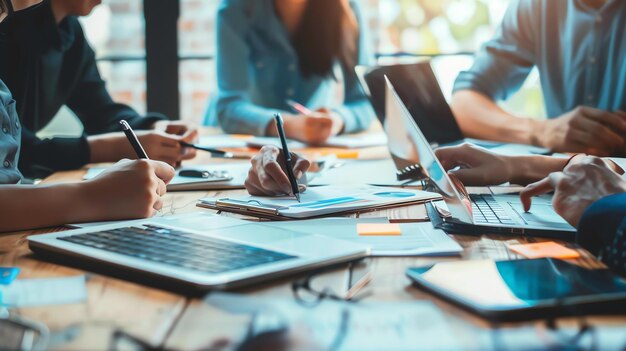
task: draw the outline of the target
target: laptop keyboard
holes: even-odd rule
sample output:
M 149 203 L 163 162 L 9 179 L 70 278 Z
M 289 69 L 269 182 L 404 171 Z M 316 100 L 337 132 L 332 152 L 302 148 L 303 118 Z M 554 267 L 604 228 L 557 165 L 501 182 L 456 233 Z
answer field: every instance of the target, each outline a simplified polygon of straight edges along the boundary
M 475 223 L 480 224 L 480 223 L 487 224 L 494 224 L 515 225 L 516 223 L 508 216 L 504 210 L 492 195 L 484 194 L 470 194 L 470 198 L 472 202 L 472 211 Z
M 197 235 L 182 231 L 150 225 L 143 227 L 130 227 L 63 237 L 57 239 L 85 246 L 175 267 L 187 269 L 205 273 L 220 273 L 296 258 L 286 254 L 218 239 Z

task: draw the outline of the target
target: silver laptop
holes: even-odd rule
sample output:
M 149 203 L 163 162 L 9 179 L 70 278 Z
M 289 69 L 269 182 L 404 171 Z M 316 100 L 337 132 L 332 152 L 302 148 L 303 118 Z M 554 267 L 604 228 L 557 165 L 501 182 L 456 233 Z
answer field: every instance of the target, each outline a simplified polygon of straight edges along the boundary
M 306 270 L 310 270 L 363 258 L 370 254 L 367 247 L 340 240 L 267 226 L 262 224 L 204 213 L 195 213 L 187 215 L 123 222 L 62 232 L 28 237 L 29 246 L 35 253 L 63 261 L 81 259 L 104 266 L 124 271 L 139 272 L 141 277 L 159 278 L 179 290 L 181 284 L 193 290 L 206 290 L 231 288 Z
M 450 177 L 437 159 L 433 150 L 396 92 L 391 82 L 386 78 L 386 108 L 385 131 L 388 137 L 388 147 L 397 169 L 401 170 L 416 164 L 421 166 L 423 175 L 427 177 L 430 190 L 441 194 L 446 206 L 428 205 L 429 215 L 436 226 L 451 232 L 462 234 L 477 233 L 500 233 L 552 237 L 572 240 L 576 230 L 554 211 L 551 204 L 551 196 L 534 197 L 531 212 L 525 213 L 518 195 L 501 195 L 467 194 L 462 183 Z

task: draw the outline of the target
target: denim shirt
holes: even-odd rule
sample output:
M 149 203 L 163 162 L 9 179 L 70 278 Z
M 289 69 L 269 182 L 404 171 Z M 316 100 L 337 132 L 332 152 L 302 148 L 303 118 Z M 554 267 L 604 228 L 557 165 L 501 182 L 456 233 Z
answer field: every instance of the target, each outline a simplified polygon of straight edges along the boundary
M 16 103 L 6 85 L 0 79 L 0 184 L 16 184 L 20 182 L 22 177 L 21 173 L 17 168 L 21 138 L 20 124 L 16 110 Z
M 503 100 L 518 90 L 533 67 L 539 69 L 548 118 L 557 117 L 581 105 L 593 107 L 606 111 L 626 111 L 626 0 L 608 0 L 602 8 L 594 9 L 581 0 L 513 0 L 494 39 L 488 42 L 476 56 L 475 63 L 471 69 L 460 74 L 455 84 L 455 91 L 468 89 L 477 91 L 495 100 Z
M 312 109 L 327 107 L 336 112 L 342 117 L 345 124 L 344 133 L 356 132 L 368 128 L 375 115 L 371 106 L 360 86 L 356 75 L 353 69 L 342 69 L 344 92 L 343 105 L 339 104 L 331 105 L 336 96 L 336 89 L 332 88 L 335 83 L 333 78 L 315 76 L 308 78 L 303 77 L 300 72 L 297 55 L 290 41 L 289 35 L 282 21 L 276 13 L 273 0 L 222 0 L 217 13 L 217 71 L 218 91 L 212 102 L 205 123 L 214 125 L 217 119 L 225 132 L 264 135 L 268 124 L 273 118 L 274 113 L 290 111 L 287 100 L 294 100 Z M 368 65 L 373 62 L 368 42 L 369 38 L 356 3 L 350 3 L 359 23 L 358 64 Z

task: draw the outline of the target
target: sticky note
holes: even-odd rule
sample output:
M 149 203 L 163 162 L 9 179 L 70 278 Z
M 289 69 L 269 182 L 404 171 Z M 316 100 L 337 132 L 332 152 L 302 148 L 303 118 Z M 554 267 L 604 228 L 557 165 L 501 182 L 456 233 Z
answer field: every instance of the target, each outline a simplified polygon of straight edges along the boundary
M 16 278 L 18 275 L 20 270 L 19 268 L 11 267 L 0 267 L 0 284 L 3 285 L 8 285 L 12 283 Z
M 580 257 L 580 253 L 576 250 L 570 249 L 554 242 L 543 242 L 539 243 L 511 245 L 507 246 L 511 250 L 531 259 L 540 258 L 576 259 Z
M 396 236 L 401 235 L 401 229 L 399 224 L 395 223 L 358 223 L 357 226 L 357 233 L 362 236 Z

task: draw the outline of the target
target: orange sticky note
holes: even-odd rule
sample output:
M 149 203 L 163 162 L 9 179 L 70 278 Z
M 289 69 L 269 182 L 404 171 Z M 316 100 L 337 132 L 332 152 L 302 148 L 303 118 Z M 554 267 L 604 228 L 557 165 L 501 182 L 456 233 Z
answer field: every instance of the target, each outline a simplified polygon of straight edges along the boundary
M 401 229 L 399 224 L 395 223 L 358 223 L 357 226 L 357 233 L 362 236 L 394 236 L 401 235 Z
M 511 250 L 531 259 L 540 258 L 576 259 L 580 257 L 580 253 L 576 250 L 570 249 L 554 242 L 543 242 L 539 243 L 511 245 L 507 246 Z

